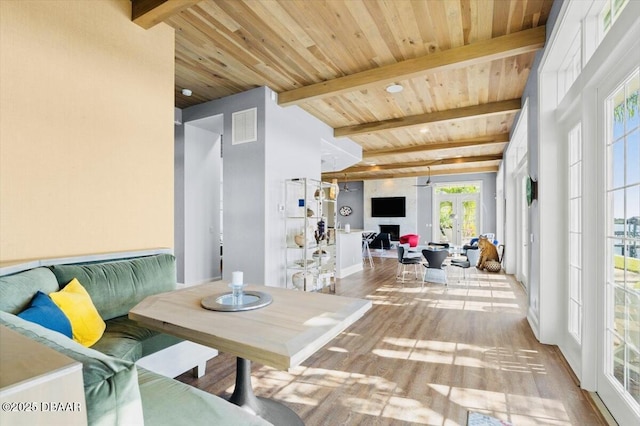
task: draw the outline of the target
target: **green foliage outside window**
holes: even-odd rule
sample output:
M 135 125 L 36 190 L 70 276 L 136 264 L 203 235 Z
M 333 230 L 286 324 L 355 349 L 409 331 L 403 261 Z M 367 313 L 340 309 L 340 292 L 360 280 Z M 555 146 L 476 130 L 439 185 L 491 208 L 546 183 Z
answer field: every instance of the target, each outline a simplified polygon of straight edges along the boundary
M 626 98 L 626 110 L 628 114 L 629 119 L 635 116 L 638 112 L 639 106 L 638 97 L 638 93 L 637 91 Z M 616 122 L 623 122 L 624 118 L 625 107 L 625 103 L 621 101 L 621 103 L 614 107 L 614 118 Z

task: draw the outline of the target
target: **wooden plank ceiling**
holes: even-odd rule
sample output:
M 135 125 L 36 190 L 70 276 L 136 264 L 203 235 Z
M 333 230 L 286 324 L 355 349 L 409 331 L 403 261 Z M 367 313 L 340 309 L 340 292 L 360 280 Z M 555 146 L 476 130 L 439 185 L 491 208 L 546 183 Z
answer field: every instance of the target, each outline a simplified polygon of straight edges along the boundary
M 342 171 L 324 174 L 323 178 L 358 180 L 485 171 L 496 171 L 506 145 L 535 54 L 544 45 L 546 21 L 553 0 L 205 0 L 199 1 L 133 0 L 134 8 L 137 2 L 159 4 L 143 7 L 141 22 L 163 21 L 176 29 L 176 106 L 182 108 L 265 85 L 276 91 L 280 105 L 298 105 L 336 130 L 334 135 L 349 137 L 363 147 L 363 162 Z M 385 89 L 391 82 L 403 86 L 401 93 L 388 93 Z M 180 93 L 183 88 L 193 90 L 193 96 L 187 98 Z

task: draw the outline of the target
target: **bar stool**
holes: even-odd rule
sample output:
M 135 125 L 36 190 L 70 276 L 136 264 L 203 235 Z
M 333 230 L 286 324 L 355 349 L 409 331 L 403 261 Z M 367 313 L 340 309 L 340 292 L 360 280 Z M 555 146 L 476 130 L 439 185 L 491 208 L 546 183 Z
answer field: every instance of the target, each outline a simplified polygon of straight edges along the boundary
M 363 263 L 366 264 L 368 258 L 369 266 L 374 269 L 374 264 L 372 258 L 371 252 L 369 246 L 371 242 L 375 237 L 376 233 L 364 233 L 362 239 L 362 251 Z

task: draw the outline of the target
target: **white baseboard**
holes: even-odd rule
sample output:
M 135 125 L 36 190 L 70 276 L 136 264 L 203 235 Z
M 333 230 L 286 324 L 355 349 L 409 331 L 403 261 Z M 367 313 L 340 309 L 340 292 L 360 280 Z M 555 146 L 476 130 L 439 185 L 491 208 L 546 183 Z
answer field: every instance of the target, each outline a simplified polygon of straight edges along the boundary
M 355 264 L 345 268 L 339 269 L 341 270 L 336 271 L 336 277 L 339 278 L 343 278 L 356 272 L 361 271 L 363 270 L 363 266 L 361 261 L 360 263 Z

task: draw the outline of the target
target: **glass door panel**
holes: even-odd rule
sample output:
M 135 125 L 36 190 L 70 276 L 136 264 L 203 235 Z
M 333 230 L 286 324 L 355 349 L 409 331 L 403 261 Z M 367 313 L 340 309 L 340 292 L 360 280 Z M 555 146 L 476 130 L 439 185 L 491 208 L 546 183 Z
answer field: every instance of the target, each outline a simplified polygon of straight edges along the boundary
M 462 221 L 461 236 L 461 243 L 470 241 L 474 237 L 478 235 L 478 202 L 474 199 L 469 199 L 465 200 L 461 200 Z
M 608 124 L 607 153 L 607 219 L 605 223 L 605 230 L 607 237 L 607 266 L 605 310 L 605 323 L 603 371 L 605 380 L 597 388 L 606 405 L 612 404 L 616 413 L 616 407 L 627 406 L 631 412 L 640 413 L 640 254 L 637 249 L 640 244 L 639 226 L 640 220 L 640 185 L 638 172 L 640 168 L 639 139 L 640 128 L 638 95 L 640 91 L 640 70 L 636 70 L 634 74 L 616 89 L 606 101 L 606 120 Z
M 439 225 L 440 237 L 438 242 L 447 242 L 451 243 L 453 239 L 454 233 L 454 228 L 453 230 L 454 222 L 452 216 L 454 209 L 453 205 L 454 201 L 450 199 L 440 200 L 439 205 Z

